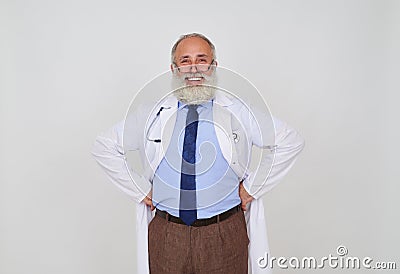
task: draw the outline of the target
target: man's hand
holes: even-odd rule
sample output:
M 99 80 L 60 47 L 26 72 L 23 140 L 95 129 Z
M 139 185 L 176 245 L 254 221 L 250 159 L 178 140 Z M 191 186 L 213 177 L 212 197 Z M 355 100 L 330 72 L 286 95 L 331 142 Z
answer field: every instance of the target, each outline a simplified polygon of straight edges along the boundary
M 144 203 L 148 206 L 150 207 L 150 208 L 152 212 L 155 208 L 152 202 L 152 188 L 149 193 L 147 195 L 142 201 Z
M 244 187 L 242 182 L 240 182 L 239 187 L 239 196 L 241 200 L 241 206 L 243 211 L 246 211 L 246 205 L 251 202 L 254 198 L 248 193 Z

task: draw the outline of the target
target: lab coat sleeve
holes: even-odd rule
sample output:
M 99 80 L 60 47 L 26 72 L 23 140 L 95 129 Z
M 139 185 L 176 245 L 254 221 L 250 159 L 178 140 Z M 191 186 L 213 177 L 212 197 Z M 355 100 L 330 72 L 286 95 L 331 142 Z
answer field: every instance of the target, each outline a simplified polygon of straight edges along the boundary
M 259 166 L 259 168 L 249 174 L 243 182 L 244 187 L 250 195 L 257 199 L 270 190 L 286 175 L 293 165 L 298 155 L 303 149 L 305 144 L 304 140 L 297 131 L 284 122 L 272 116 L 274 126 L 275 136 L 275 143 L 274 145 L 263 143 L 263 141 L 257 133 L 256 126 L 261 124 L 254 122 L 252 124 L 252 132 L 256 133 L 253 137 L 253 144 L 258 147 L 262 148 L 262 154 Z
M 137 202 L 141 202 L 151 189 L 151 183 L 142 175 L 138 174 L 132 170 L 128 170 L 128 164 L 127 166 L 123 145 L 123 135 L 124 121 L 122 121 L 97 137 L 92 148 L 92 154 L 97 162 L 104 171 L 111 182 Z M 131 140 L 129 150 L 137 150 L 139 146 L 138 144 L 138 140 Z

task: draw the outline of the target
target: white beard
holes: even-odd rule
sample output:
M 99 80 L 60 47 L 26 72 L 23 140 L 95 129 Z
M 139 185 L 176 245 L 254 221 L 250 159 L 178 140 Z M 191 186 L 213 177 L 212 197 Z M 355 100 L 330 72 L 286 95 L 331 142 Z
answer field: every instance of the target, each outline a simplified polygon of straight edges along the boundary
M 209 76 L 199 73 L 189 73 L 179 77 L 175 73 L 173 76 L 172 83 L 173 93 L 176 98 L 180 101 L 185 104 L 191 105 L 196 104 L 202 104 L 212 100 L 215 96 L 216 87 L 217 79 L 215 71 L 211 76 Z M 185 77 L 204 77 L 205 80 L 203 85 L 196 85 L 190 86 L 185 83 Z

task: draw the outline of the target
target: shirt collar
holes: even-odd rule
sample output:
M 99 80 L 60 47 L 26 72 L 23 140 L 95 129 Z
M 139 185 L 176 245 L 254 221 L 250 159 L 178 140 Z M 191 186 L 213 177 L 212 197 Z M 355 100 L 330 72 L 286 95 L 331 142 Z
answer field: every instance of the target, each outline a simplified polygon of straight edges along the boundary
M 212 108 L 213 103 L 213 99 L 205 103 L 201 104 L 200 103 L 198 110 L 200 107 L 200 109 L 204 108 L 208 109 Z M 178 108 L 182 108 L 187 105 L 178 100 Z

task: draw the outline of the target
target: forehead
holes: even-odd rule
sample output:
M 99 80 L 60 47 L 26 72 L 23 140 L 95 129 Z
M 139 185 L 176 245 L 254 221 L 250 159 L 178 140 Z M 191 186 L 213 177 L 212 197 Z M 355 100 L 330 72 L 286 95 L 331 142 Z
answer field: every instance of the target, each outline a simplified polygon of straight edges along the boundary
M 194 56 L 201 55 L 212 56 L 212 52 L 211 48 L 208 43 L 204 40 L 198 37 L 191 37 L 181 41 L 178 45 L 176 49 L 175 55 L 178 59 L 179 58 L 183 56 Z

